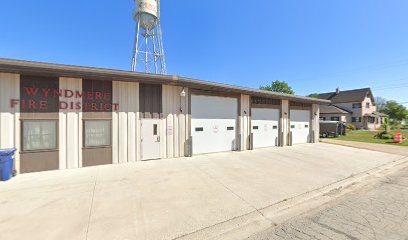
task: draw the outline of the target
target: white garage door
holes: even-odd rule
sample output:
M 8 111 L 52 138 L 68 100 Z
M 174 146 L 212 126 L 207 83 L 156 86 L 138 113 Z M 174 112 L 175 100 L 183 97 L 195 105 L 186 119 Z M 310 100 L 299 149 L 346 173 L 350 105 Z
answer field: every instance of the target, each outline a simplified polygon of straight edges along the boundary
M 236 141 L 236 126 L 238 110 L 238 104 L 236 98 L 219 97 L 211 96 L 192 95 L 191 99 L 192 117 L 191 127 L 193 142 L 193 154 L 197 154 L 219 152 L 236 150 L 237 146 Z
M 311 118 L 309 110 L 290 110 L 290 121 L 292 137 L 292 144 L 295 144 L 308 143 L 310 138 L 310 118 Z
M 280 111 L 278 109 L 258 108 L 252 108 L 252 118 L 251 125 L 252 123 L 253 144 L 253 148 L 263 148 L 267 147 L 278 146 L 279 128 Z

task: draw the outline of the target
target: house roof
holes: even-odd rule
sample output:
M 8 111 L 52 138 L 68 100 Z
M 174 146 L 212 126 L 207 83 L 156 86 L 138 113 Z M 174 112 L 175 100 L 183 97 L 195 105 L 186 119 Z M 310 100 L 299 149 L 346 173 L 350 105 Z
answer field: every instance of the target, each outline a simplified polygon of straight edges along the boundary
M 155 84 L 164 84 L 209 91 L 218 91 L 244 94 L 254 96 L 301 102 L 305 103 L 324 104 L 330 104 L 328 100 L 293 95 L 236 86 L 194 79 L 173 75 L 163 75 L 140 73 L 128 71 L 79 66 L 56 64 L 17 60 L 0 58 L 0 72 L 50 76 L 58 77 L 89 78 L 96 80 L 107 80 L 122 81 L 137 82 Z
M 352 114 L 352 112 L 346 110 L 334 105 L 321 105 L 320 108 L 320 113 L 323 114 Z
M 388 115 L 386 114 L 375 111 L 370 114 L 366 114 L 363 116 L 372 117 L 387 117 Z
M 325 93 L 319 94 L 318 98 L 320 99 L 331 100 L 333 104 L 338 103 L 339 103 L 362 102 L 367 96 L 371 97 L 374 104 L 374 99 L 370 88 L 362 88 L 364 89 L 359 89 L 343 91 L 340 91 L 338 95 L 336 92 Z

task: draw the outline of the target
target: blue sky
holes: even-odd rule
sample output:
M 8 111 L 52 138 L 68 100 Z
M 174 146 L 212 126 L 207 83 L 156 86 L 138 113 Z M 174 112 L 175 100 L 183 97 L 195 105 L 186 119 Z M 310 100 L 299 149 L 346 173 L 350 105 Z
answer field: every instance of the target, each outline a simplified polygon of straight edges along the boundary
M 277 79 L 287 81 L 300 96 L 310 93 L 332 91 L 337 87 L 344 89 L 372 87 L 375 95 L 408 103 L 408 0 L 269 0 L 247 1 L 218 0 L 196 1 L 180 0 L 176 1 L 162 0 L 162 27 L 169 75 L 174 74 L 200 79 L 256 88 Z M 16 0 L 1 0 L 0 5 L 0 57 L 129 70 L 131 66 L 131 57 L 135 26 L 132 16 L 134 1 L 82 0 L 61 1 L 49 0 L 28 1 Z

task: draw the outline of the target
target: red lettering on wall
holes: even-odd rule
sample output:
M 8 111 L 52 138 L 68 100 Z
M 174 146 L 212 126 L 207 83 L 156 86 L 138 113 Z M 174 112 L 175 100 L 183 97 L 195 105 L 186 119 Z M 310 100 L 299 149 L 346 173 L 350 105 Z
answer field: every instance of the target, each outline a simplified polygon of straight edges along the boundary
M 68 108 L 68 103 L 61 101 L 60 100 L 59 108 L 60 110 L 64 110 Z
M 42 88 L 41 90 L 42 90 L 44 96 L 47 97 L 48 97 L 49 93 L 51 90 L 51 89 Z
M 92 92 L 87 92 L 87 99 L 89 100 L 93 100 L 93 96 Z
M 70 90 L 66 90 L 64 91 L 65 95 L 65 98 L 72 98 L 74 96 L 74 92 Z
M 95 100 L 102 100 L 102 93 L 100 92 L 95 92 Z
M 35 105 L 35 101 L 33 100 L 29 100 L 28 108 L 31 109 L 35 109 L 36 108 Z
M 40 110 L 47 110 L 47 102 L 45 101 L 40 101 L 39 106 Z
M 84 94 L 78 91 L 76 91 L 75 94 L 75 98 L 83 98 Z
M 35 89 L 31 87 L 25 87 L 26 93 L 30 96 L 35 96 L 37 93 L 39 89 L 40 88 L 35 88 Z
M 91 106 L 91 111 L 97 111 L 98 109 L 97 108 L 97 104 L 96 103 L 92 103 Z
M 10 102 L 10 106 L 11 108 L 15 108 L 19 103 L 19 100 L 15 99 L 11 99 Z
M 62 90 L 54 90 L 53 92 L 53 96 L 56 97 L 62 97 Z

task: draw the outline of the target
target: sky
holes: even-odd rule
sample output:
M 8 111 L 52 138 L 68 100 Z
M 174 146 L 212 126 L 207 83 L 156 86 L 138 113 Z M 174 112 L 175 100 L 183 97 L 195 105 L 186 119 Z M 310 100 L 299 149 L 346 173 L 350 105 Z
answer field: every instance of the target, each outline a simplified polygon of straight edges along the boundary
M 334 91 L 338 87 L 342 90 L 371 87 L 375 96 L 396 100 L 408 106 L 408 0 L 261 0 L 255 1 L 209 0 L 203 1 L 161 0 L 161 21 L 168 73 L 198 79 L 254 88 L 268 84 L 275 80 L 286 81 L 298 95 Z M 26 1 L 20 0 L 1 0 L 0 5 L 0 58 L 8 58 L 106 68 L 130 70 L 136 23 L 132 17 L 135 6 L 134 1 L 82 0 L 61 1 L 49 0 Z

